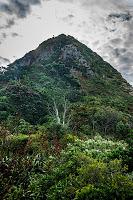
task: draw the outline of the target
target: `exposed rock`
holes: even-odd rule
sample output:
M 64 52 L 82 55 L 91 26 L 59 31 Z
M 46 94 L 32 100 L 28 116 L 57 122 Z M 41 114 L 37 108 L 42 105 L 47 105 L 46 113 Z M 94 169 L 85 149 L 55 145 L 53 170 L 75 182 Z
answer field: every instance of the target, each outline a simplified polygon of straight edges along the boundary
M 81 69 L 84 68 L 86 68 L 86 75 L 91 76 L 89 75 L 93 76 L 94 74 L 94 73 L 91 68 L 89 61 L 87 62 L 86 60 L 81 53 L 77 48 L 77 47 L 72 44 L 68 45 L 67 45 L 61 49 L 62 53 L 61 54 L 61 59 L 64 61 L 68 61 L 66 60 L 72 59 L 76 61 L 77 61 L 79 67 L 81 67 Z

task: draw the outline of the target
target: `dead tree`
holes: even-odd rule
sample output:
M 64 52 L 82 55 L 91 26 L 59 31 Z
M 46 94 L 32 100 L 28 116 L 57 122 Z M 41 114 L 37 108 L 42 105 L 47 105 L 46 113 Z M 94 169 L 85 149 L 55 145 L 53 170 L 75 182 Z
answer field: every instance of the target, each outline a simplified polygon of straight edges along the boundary
M 71 115 L 69 114 L 70 106 L 68 101 L 64 96 L 63 100 L 64 101 L 60 103 L 60 106 L 58 105 L 57 100 L 56 101 L 53 97 L 53 103 L 52 110 L 54 111 L 50 112 L 55 119 L 57 123 L 58 124 L 64 126 L 62 127 L 69 126 L 70 121 L 71 119 Z M 61 107 L 62 109 L 59 108 Z

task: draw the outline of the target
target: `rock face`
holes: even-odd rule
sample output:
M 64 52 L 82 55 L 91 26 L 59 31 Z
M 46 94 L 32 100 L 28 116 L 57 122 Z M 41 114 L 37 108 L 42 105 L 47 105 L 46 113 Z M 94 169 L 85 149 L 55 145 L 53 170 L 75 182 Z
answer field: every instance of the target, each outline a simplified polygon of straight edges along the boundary
M 77 63 L 78 67 L 85 68 L 86 68 L 86 75 L 91 76 L 95 75 L 94 74 L 93 70 L 91 68 L 89 61 L 87 63 L 87 61 L 83 56 L 79 50 L 78 51 L 77 47 L 72 44 L 64 46 L 61 50 L 61 60 L 64 60 L 62 61 L 67 62 L 67 60 L 71 60 L 74 59 Z
M 69 59 L 73 59 L 79 62 L 79 64 L 84 65 L 82 66 L 88 67 L 87 61 L 85 60 L 81 53 L 77 48 L 77 47 L 72 44 L 64 46 L 61 50 L 61 58 L 64 62 L 65 61 Z

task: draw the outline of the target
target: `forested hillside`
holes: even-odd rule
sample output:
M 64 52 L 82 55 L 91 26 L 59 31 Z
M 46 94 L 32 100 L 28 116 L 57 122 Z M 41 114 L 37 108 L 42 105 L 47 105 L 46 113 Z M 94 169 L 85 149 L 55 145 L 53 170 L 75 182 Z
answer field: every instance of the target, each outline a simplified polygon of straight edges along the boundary
M 63 34 L 45 41 L 36 49 L 28 53 L 22 58 L 9 65 L 6 70 L 0 72 L 0 142 L 1 146 L 0 165 L 0 195 L 3 200 L 17 200 L 21 199 L 36 200 L 42 199 L 53 200 L 115 200 L 133 200 L 133 93 L 133 88 L 123 78 L 120 73 L 89 48 L 72 37 Z

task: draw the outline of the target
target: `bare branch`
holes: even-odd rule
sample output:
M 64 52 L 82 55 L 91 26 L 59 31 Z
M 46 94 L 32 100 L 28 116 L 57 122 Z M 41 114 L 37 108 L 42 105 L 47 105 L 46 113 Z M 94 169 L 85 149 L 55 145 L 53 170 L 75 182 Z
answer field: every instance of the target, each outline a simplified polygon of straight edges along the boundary
M 59 124 L 61 124 L 61 120 L 59 116 L 59 112 L 55 101 L 54 99 L 54 105 L 55 113 L 58 125 Z

